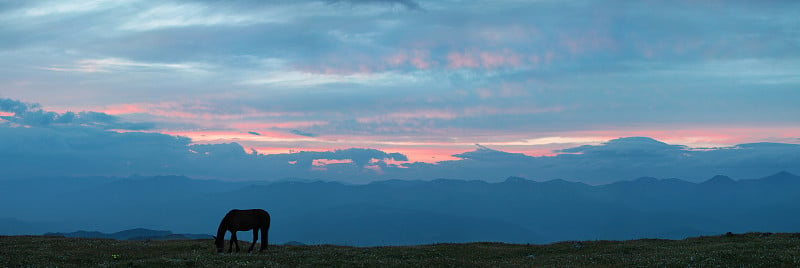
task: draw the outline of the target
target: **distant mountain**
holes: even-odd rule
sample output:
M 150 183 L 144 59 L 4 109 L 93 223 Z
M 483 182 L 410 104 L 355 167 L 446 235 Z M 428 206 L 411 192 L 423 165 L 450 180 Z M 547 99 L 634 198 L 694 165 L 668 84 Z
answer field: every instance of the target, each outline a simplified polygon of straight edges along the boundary
M 733 232 L 800 232 L 800 177 L 785 171 L 759 179 L 737 180 L 724 176 L 716 176 L 698 184 L 677 179 L 642 178 L 596 186 L 562 180 L 539 182 L 513 176 L 500 183 L 488 183 L 484 181 L 443 179 L 428 181 L 389 180 L 362 185 L 349 185 L 332 182 L 229 183 L 170 176 L 154 177 L 73 179 L 43 183 L 0 181 L 0 186 L 12 187 L 13 192 L 0 196 L 0 204 L 14 204 L 0 207 L 0 214 L 9 219 L 0 219 L 0 234 L 40 234 L 47 231 L 95 230 L 100 231 L 140 228 L 168 230 L 184 233 L 214 234 L 221 219 L 229 209 L 263 208 L 269 211 L 273 220 L 269 236 L 271 243 L 298 241 L 309 244 L 378 245 L 405 245 L 444 242 L 492 241 L 518 243 L 542 243 L 567 240 L 621 240 L 643 238 L 677 238 Z M 173 234 L 133 230 L 109 234 L 109 238 L 128 239 L 139 237 L 168 237 Z M 245 240 L 252 238 L 249 233 L 240 233 L 239 238 Z M 84 232 L 82 236 L 105 235 Z
M 40 234 L 48 230 L 59 230 L 63 225 L 53 222 L 44 222 L 36 221 L 22 220 L 15 218 L 0 218 L 0 235 L 11 235 L 34 234 Z M 0 208 L 0 210 L 6 210 L 1 208 Z M 4 199 L 1 196 L 0 199 Z
M 176 240 L 199 239 L 211 239 L 212 235 L 196 234 L 174 234 L 169 231 L 159 231 L 139 228 L 112 233 L 105 233 L 93 231 L 79 231 L 67 233 L 45 233 L 44 236 L 59 236 L 75 238 L 100 238 L 120 240 Z

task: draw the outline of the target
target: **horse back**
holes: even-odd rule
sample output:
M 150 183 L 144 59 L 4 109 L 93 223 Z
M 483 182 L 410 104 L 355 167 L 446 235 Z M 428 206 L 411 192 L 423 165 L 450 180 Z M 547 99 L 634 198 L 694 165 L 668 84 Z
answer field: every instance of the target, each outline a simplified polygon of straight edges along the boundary
M 235 209 L 228 212 L 222 221 L 228 223 L 229 229 L 233 229 L 241 231 L 248 230 L 255 228 L 269 227 L 270 223 L 270 217 L 269 213 L 262 209 L 257 209 L 241 210 Z

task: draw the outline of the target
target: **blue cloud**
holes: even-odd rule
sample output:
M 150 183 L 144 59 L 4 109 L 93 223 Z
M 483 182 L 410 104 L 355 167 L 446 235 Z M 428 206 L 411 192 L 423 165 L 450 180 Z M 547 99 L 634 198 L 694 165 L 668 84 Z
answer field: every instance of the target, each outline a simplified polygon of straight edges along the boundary
M 313 133 L 305 132 L 300 130 L 292 129 L 294 130 L 290 130 L 289 132 L 296 135 L 310 137 L 317 137 L 318 135 Z
M 6 116 L 4 119 L 10 122 L 30 126 L 69 125 L 88 125 L 105 129 L 143 130 L 147 130 L 153 128 L 154 124 L 145 122 L 141 123 L 121 122 L 118 117 L 104 113 L 89 111 L 82 111 L 78 113 L 67 111 L 69 112 L 59 113 L 43 110 L 39 104 L 27 104 L 16 100 L 0 98 L 0 111 L 13 112 L 15 116 Z

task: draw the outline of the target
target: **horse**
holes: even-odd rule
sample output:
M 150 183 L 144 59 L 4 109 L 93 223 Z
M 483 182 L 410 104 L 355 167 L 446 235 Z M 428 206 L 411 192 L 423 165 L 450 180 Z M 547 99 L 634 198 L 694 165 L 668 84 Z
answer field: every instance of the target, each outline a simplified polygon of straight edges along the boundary
M 248 252 L 252 252 L 254 245 L 257 243 L 259 228 L 262 234 L 261 245 L 260 251 L 266 250 L 268 246 L 268 232 L 270 225 L 270 214 L 264 210 L 260 209 L 241 210 L 233 209 L 226 214 L 220 223 L 217 234 L 214 238 L 218 253 L 224 252 L 224 236 L 227 231 L 231 231 L 231 236 L 228 253 L 232 253 L 234 243 L 238 253 L 240 250 L 236 233 L 238 231 L 244 231 L 253 230 L 253 240 Z

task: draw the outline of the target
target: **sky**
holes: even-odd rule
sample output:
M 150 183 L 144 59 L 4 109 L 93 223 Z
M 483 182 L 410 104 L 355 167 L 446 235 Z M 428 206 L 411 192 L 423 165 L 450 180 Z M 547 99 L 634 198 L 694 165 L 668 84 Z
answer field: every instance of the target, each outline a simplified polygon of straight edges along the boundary
M 798 168 L 785 159 L 797 159 L 800 138 L 800 20 L 796 19 L 800 6 L 798 1 L 527 1 L 509 0 L 487 1 L 344 0 L 306 1 L 59 1 L 0 1 L 0 132 L 6 176 L 45 175 L 108 175 L 177 173 L 216 178 L 259 178 L 259 174 L 280 174 L 271 176 L 327 177 L 365 181 L 377 174 L 395 178 L 420 178 L 498 174 L 571 178 L 595 183 L 632 176 L 705 176 L 720 172 L 739 172 L 743 177 Z M 662 159 L 593 181 L 589 172 L 570 174 L 577 158 L 609 160 L 608 155 L 588 153 L 636 145 L 685 157 L 703 155 L 704 163 L 671 174 Z M 529 168 L 556 159 L 571 163 L 549 173 Z M 500 166 L 473 164 L 487 154 L 506 161 Z M 527 167 L 511 172 L 496 172 L 521 163 Z M 595 168 L 611 171 L 626 161 Z M 711 154 L 732 154 L 728 163 Z

